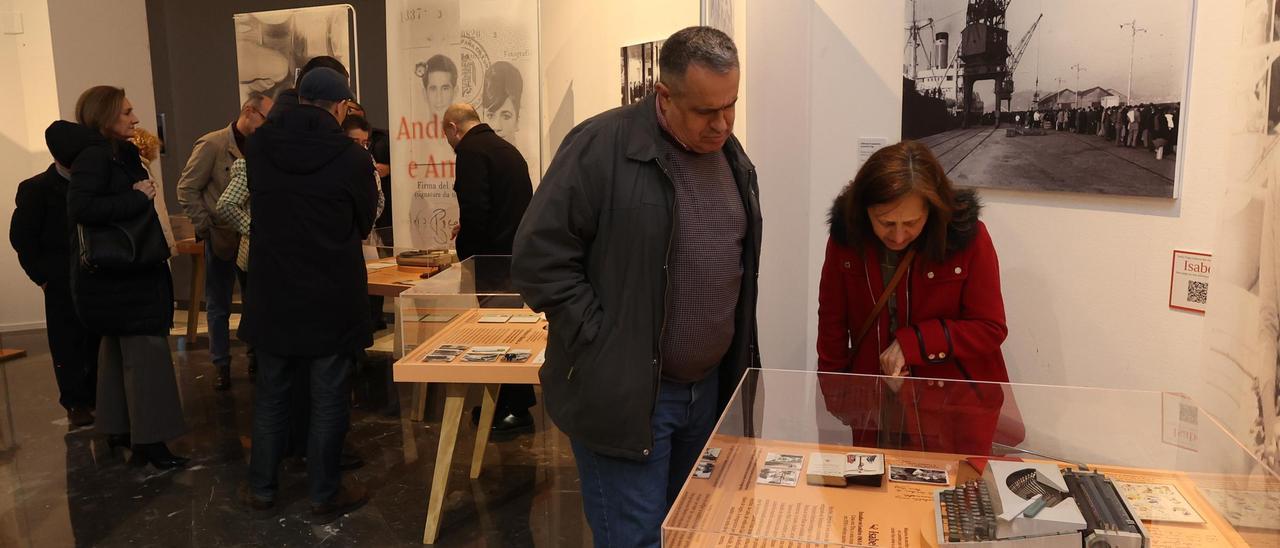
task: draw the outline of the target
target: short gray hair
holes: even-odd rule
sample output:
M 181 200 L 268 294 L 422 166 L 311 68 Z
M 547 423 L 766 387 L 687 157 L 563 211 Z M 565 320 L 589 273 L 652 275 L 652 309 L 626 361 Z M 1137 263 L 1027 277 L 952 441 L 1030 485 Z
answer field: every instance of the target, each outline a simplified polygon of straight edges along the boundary
M 678 83 L 682 81 L 690 64 L 697 64 L 720 74 L 724 74 L 739 67 L 737 49 L 731 38 L 720 30 L 705 26 L 696 26 L 683 29 L 672 35 L 663 43 L 659 61 L 660 71 L 660 81 L 670 88 L 678 87 Z

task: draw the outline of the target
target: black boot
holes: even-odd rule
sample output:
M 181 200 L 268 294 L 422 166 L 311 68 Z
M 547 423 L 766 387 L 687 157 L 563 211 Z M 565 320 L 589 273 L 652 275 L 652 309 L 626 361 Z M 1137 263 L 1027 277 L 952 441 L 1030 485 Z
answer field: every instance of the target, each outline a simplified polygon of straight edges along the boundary
M 231 385 L 231 381 L 230 366 L 229 365 L 216 365 L 216 374 L 214 384 L 214 389 L 217 391 L 226 391 L 230 389 Z
M 160 470 L 166 470 L 185 467 L 189 459 L 172 454 L 166 445 L 162 442 L 143 444 L 137 444 L 133 446 L 133 455 L 130 460 L 131 465 L 140 467 L 149 464 Z
M 117 448 L 128 448 L 132 446 L 130 433 L 125 433 L 123 434 L 109 434 L 107 437 L 108 449 L 113 450 Z

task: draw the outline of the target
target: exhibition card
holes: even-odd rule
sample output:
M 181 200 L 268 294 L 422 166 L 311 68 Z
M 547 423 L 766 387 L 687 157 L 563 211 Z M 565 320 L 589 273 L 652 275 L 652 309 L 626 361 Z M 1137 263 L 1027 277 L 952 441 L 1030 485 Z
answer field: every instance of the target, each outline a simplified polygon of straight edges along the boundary
M 480 323 L 507 323 L 511 319 L 511 315 L 503 314 L 488 314 L 480 317 L 478 321 Z
M 778 486 L 793 487 L 797 486 L 800 471 L 798 469 L 765 467 L 761 469 L 757 481 L 758 484 Z
M 1115 484 L 1119 492 L 1123 495 L 1139 518 L 1144 520 L 1189 523 L 1203 523 L 1204 519 L 1197 513 L 1175 485 L 1166 483 L 1137 483 L 1116 481 Z

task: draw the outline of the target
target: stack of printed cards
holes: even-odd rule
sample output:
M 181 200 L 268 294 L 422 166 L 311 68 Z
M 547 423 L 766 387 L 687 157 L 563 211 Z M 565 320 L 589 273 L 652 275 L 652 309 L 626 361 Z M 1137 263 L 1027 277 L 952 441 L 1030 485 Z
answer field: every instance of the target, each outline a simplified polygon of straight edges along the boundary
M 950 484 L 949 474 L 946 469 L 900 465 L 890 465 L 889 470 L 889 479 L 895 482 L 912 483 L 945 486 Z
M 845 487 L 851 484 L 877 487 L 881 485 L 884 472 L 884 456 L 880 454 L 856 453 L 811 453 L 806 475 L 806 480 L 808 484 Z
M 768 453 L 763 466 L 756 481 L 760 484 L 792 487 L 797 486 L 804 460 L 803 455 Z
M 453 362 L 456 357 L 464 353 L 468 350 L 468 346 L 459 345 L 445 344 L 425 355 L 425 361 L 432 362 L 448 363 Z
M 709 479 L 712 475 L 719 456 L 721 452 L 721 448 L 707 448 L 697 463 L 693 472 L 693 477 L 699 479 Z
M 462 356 L 462 361 L 472 363 L 486 363 L 497 362 L 500 357 L 508 352 L 508 347 L 502 346 L 478 346 L 471 348 L 469 352 Z

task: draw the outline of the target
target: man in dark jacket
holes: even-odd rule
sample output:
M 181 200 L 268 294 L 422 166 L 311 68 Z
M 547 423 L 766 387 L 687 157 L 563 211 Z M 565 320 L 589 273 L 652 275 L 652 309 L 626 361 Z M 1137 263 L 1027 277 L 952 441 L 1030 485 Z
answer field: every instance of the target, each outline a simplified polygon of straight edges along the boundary
M 446 139 L 456 154 L 456 175 L 454 187 L 460 210 L 456 239 L 457 256 L 462 260 L 475 255 L 511 255 L 515 234 L 533 193 L 526 161 L 518 150 L 486 124 L 481 123 L 479 115 L 472 105 L 461 103 L 450 106 L 444 114 L 442 126 Z M 497 432 L 509 432 L 527 428 L 534 423 L 528 410 L 536 403 L 531 385 L 514 384 L 501 386 L 492 428 Z
M 311 398 L 307 456 L 312 511 L 316 521 L 326 523 L 366 503 L 368 496 L 362 487 L 342 487 L 338 460 L 349 422 L 349 380 L 356 355 L 373 342 L 366 295 L 367 281 L 361 243 L 371 230 L 376 212 L 377 192 L 371 156 L 343 133 L 340 124 L 346 113 L 345 101 L 353 98 L 344 76 L 330 69 L 322 68 L 310 72 L 299 84 L 299 104 L 261 127 L 248 141 L 245 153 L 251 199 L 253 244 L 248 258 L 252 277 L 240 336 L 257 351 L 259 367 L 255 380 L 253 443 L 247 504 L 264 513 L 271 510 L 278 485 L 278 467 L 287 446 L 290 390 L 297 369 L 309 373 Z
M 755 170 L 732 131 L 739 79 L 737 50 L 729 36 L 708 26 L 679 30 L 665 42 L 660 58 L 661 80 L 653 97 L 584 121 L 564 139 L 515 236 L 512 281 L 532 308 L 546 312 L 550 326 L 545 366 L 540 371 L 544 402 L 553 421 L 570 437 L 581 476 L 584 508 L 597 545 L 658 546 L 661 521 L 713 429 L 715 420 L 747 368 L 758 363 L 754 340 L 761 224 Z
M 46 143 L 55 160 L 45 172 L 20 183 L 15 200 L 16 207 L 11 221 L 10 242 L 17 253 L 20 264 L 32 282 L 41 287 L 44 293 L 47 337 L 60 395 L 59 403 L 66 409 L 70 423 L 78 427 L 94 424 L 92 410 L 95 406 L 99 337 L 89 332 L 77 318 L 70 288 L 71 253 L 67 207 L 67 191 L 71 175 L 70 168 L 76 157 L 89 143 L 83 132 L 70 122 L 56 121 L 45 130 Z

